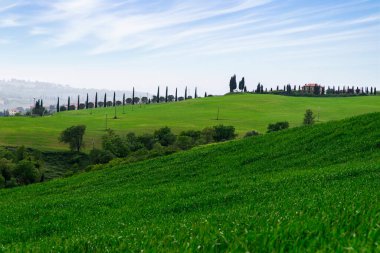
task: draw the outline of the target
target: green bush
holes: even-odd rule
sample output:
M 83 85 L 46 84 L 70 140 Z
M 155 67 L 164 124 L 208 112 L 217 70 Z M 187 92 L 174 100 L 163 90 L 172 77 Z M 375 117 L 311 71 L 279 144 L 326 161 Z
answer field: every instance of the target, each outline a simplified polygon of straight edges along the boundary
M 213 139 L 217 142 L 225 141 L 233 139 L 236 137 L 235 130 L 236 129 L 232 126 L 217 125 L 217 126 L 212 127 L 214 128 L 214 132 Z
M 103 136 L 102 141 L 102 145 L 104 150 L 108 151 L 114 155 L 115 156 L 120 158 L 125 157 L 130 153 L 130 150 L 128 145 L 125 140 L 120 137 L 120 136 L 115 134 L 112 130 L 109 130 L 107 135 Z
M 285 121 L 286 122 L 278 122 L 273 124 L 269 124 L 268 127 L 267 133 L 274 132 L 282 130 L 289 128 L 289 123 Z
M 244 137 L 246 138 L 260 135 L 260 133 L 258 131 L 254 130 L 247 132 Z
M 174 143 L 176 140 L 176 136 L 172 133 L 170 128 L 166 126 L 157 130 L 154 132 L 154 136 L 159 143 L 163 146 L 168 146 L 174 144 Z
M 211 127 L 208 127 L 204 128 L 201 132 L 201 138 L 202 144 L 205 144 L 210 143 L 214 141 L 215 129 Z
M 182 135 L 178 136 L 175 144 L 177 147 L 183 150 L 187 150 L 191 148 L 192 147 L 194 142 L 192 138 L 188 136 L 185 136 Z
M 0 177 L 0 188 L 4 188 L 5 186 L 5 180 L 3 176 L 1 174 Z
M 148 150 L 152 150 L 154 145 L 157 142 L 152 134 L 144 134 L 142 135 L 137 137 L 138 141 Z
M 23 184 L 29 184 L 37 182 L 40 176 L 40 174 L 38 170 L 32 162 L 28 160 L 23 160 L 19 162 L 18 162 L 13 172 L 14 177 L 17 179 L 18 183 Z
M 91 149 L 89 156 L 90 156 L 90 160 L 92 164 L 104 164 L 109 162 L 115 157 L 110 151 L 106 150 L 93 149 L 92 151 Z

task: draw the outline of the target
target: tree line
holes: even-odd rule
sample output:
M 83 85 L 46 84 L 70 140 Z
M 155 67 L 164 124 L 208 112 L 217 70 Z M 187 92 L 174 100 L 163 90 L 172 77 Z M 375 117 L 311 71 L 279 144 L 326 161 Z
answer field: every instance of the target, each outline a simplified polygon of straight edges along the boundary
M 126 97 L 125 93 L 123 93 L 122 100 L 117 100 L 115 91 L 111 101 L 107 96 L 106 92 L 102 98 L 98 97 L 98 93 L 96 92 L 93 102 L 89 100 L 89 95 L 86 96 L 85 102 L 80 102 L 80 97 L 78 94 L 76 102 L 73 103 L 70 96 L 67 99 L 67 105 L 62 105 L 59 97 L 58 96 L 56 107 L 56 111 L 59 112 L 70 110 L 79 110 L 96 108 L 101 107 L 105 108 L 108 107 L 122 106 L 129 105 L 142 104 L 161 103 L 176 102 L 200 97 L 198 94 L 197 88 L 195 88 L 194 95 L 192 96 L 188 94 L 188 90 L 187 85 L 184 92 L 184 96 L 178 96 L 178 88 L 175 89 L 175 94 L 169 94 L 169 90 L 167 86 L 165 92 L 162 96 L 160 93 L 160 86 L 157 90 L 157 94 L 150 97 L 144 96 L 140 98 L 140 97 L 135 96 L 135 89 L 133 86 L 132 97 Z M 205 91 L 204 97 L 210 96 Z
M 245 78 L 243 77 L 237 84 L 237 79 L 236 74 L 230 78 L 229 89 L 230 93 L 237 92 L 245 92 L 261 94 L 277 94 L 281 95 L 304 96 L 344 96 L 367 95 L 377 95 L 377 91 L 376 87 L 352 86 L 345 86 L 347 85 L 339 86 L 328 86 L 327 88 L 319 85 L 314 88 L 310 91 L 300 85 L 291 85 L 289 84 L 281 86 L 277 85 L 277 88 L 266 88 L 260 83 L 251 91 L 247 91 L 247 87 L 245 83 Z

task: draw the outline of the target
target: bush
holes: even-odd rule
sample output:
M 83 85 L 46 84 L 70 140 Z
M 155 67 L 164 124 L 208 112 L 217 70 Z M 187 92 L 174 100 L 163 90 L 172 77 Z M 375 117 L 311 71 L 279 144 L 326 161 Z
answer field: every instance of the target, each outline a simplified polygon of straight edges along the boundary
M 179 148 L 183 150 L 185 150 L 190 149 L 193 145 L 194 142 L 192 138 L 188 136 L 184 136 L 180 135 L 177 139 L 175 145 Z
M 210 143 L 214 141 L 213 135 L 214 137 L 215 132 L 214 128 L 210 127 L 207 127 L 205 128 L 201 131 L 201 142 L 204 144 Z
M 0 176 L 0 189 L 5 187 L 5 180 L 3 176 L 1 174 Z
M 258 131 L 254 130 L 247 132 L 244 137 L 245 138 L 256 136 L 260 135 L 260 133 Z
M 103 150 L 108 151 L 111 153 L 115 156 L 120 158 L 125 157 L 130 153 L 130 150 L 128 145 L 125 140 L 123 140 L 120 136 L 115 134 L 112 130 L 108 130 L 108 134 L 104 136 L 103 135 L 102 142 Z
M 163 146 L 168 146 L 174 144 L 174 143 L 176 140 L 176 136 L 172 133 L 170 128 L 168 127 L 164 127 L 154 132 L 154 136 L 159 143 Z
M 287 122 L 276 122 L 278 123 L 270 124 L 269 124 L 267 129 L 268 129 L 267 131 L 268 133 L 273 132 L 279 131 L 289 128 L 289 123 Z
M 129 148 L 132 152 L 136 151 L 144 147 L 144 146 L 138 139 L 135 133 L 131 132 L 127 134 L 126 139 L 127 144 Z
M 152 150 L 154 145 L 157 142 L 152 134 L 144 134 L 142 135 L 137 137 L 138 141 L 148 150 Z
M 214 130 L 213 139 L 217 142 L 225 141 L 233 139 L 236 137 L 235 130 L 236 129 L 232 126 L 229 126 L 219 125 L 213 127 Z
M 37 182 L 39 178 L 40 174 L 39 172 L 32 162 L 27 160 L 23 160 L 18 163 L 17 163 L 16 167 L 13 172 L 14 176 L 20 184 L 29 184 Z
M 110 151 L 106 150 L 93 149 L 92 151 L 91 149 L 89 156 L 90 156 L 90 160 L 92 164 L 104 164 L 109 162 L 115 157 Z

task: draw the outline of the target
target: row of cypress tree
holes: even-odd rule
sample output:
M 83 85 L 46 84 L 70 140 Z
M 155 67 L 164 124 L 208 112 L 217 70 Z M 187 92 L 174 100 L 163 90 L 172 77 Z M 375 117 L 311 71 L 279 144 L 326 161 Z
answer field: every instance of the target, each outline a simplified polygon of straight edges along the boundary
M 59 96 L 57 100 L 56 111 L 58 112 L 68 110 L 75 110 L 95 108 L 102 107 L 113 107 L 121 105 L 132 104 L 132 105 L 140 103 L 144 103 L 148 104 L 150 103 L 175 102 L 194 98 L 188 95 L 188 89 L 186 85 L 184 97 L 178 97 L 178 89 L 176 88 L 175 92 L 175 96 L 169 94 L 169 90 L 167 86 L 166 88 L 165 97 L 160 96 L 160 87 L 158 87 L 157 96 L 153 96 L 152 98 L 144 97 L 140 98 L 135 96 L 135 89 L 133 86 L 132 98 L 126 98 L 125 93 L 123 93 L 123 97 L 122 101 L 116 101 L 116 92 L 113 93 L 113 101 L 107 101 L 107 93 L 104 94 L 103 102 L 98 102 L 98 94 L 96 91 L 94 103 L 89 101 L 89 95 L 87 94 L 85 103 L 80 103 L 80 97 L 78 94 L 76 105 L 72 103 L 70 95 L 67 100 L 67 107 L 60 104 L 60 100 Z M 194 97 L 195 98 L 199 98 L 197 88 L 195 88 Z M 207 92 L 205 92 L 204 96 L 207 97 Z

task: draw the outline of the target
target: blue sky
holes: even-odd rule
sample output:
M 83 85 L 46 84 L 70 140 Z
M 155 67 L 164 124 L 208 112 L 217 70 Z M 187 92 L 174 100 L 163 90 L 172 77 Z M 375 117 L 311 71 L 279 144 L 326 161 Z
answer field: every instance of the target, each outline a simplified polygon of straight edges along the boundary
M 228 90 L 229 77 L 235 73 L 239 78 L 245 76 L 249 91 L 260 82 L 269 87 L 289 83 L 297 85 L 313 82 L 329 85 L 380 85 L 380 1 L 311 1 L 289 0 L 280 1 L 262 0 L 102 0 L 0 0 L 0 79 L 14 78 L 62 83 L 78 87 L 120 89 L 129 89 L 133 86 L 142 91 L 155 92 L 157 85 L 182 88 L 187 85 L 191 89 L 198 85 L 199 91 L 220 94 Z

